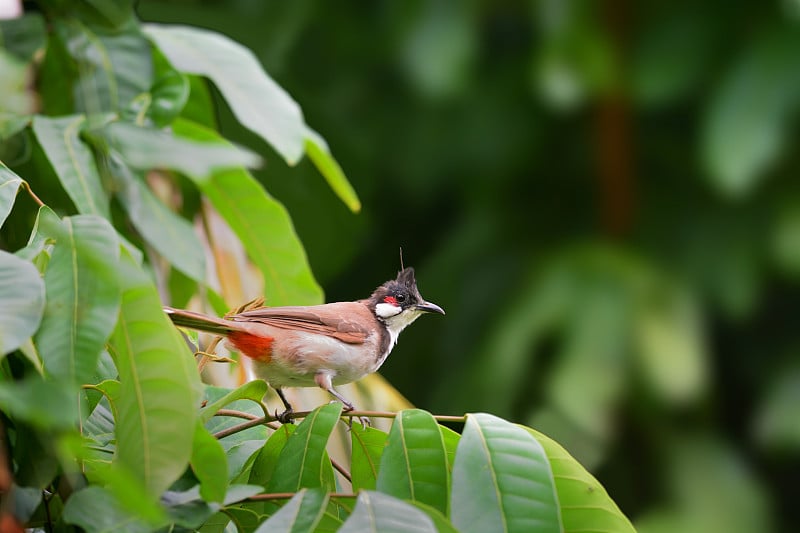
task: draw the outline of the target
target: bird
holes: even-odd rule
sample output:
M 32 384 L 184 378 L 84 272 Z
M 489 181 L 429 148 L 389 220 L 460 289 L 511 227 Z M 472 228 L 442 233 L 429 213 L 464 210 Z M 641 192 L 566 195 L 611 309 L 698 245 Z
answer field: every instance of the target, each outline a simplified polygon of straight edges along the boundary
M 320 387 L 342 403 L 344 413 L 354 410 L 355 406 L 336 390 L 335 386 L 352 382 L 377 371 L 386 360 L 404 329 L 425 313 L 446 314 L 441 307 L 422 298 L 417 286 L 414 267 L 402 267 L 396 278 L 379 285 L 367 299 L 305 306 L 260 307 L 219 318 L 165 306 L 164 311 L 176 326 L 202 331 L 225 337 L 230 347 L 253 360 L 254 374 L 268 383 L 277 393 L 286 409 L 275 417 L 283 423 L 290 422 L 294 410 L 282 391 L 287 387 Z

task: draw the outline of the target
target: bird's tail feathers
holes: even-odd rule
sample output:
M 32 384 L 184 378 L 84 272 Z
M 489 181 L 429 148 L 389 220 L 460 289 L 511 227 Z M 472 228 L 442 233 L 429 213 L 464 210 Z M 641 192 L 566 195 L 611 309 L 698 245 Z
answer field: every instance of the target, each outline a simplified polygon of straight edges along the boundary
M 168 307 L 163 307 L 164 311 L 176 326 L 188 328 L 224 336 L 232 332 L 239 330 L 229 321 L 224 319 L 212 317 L 199 313 Z

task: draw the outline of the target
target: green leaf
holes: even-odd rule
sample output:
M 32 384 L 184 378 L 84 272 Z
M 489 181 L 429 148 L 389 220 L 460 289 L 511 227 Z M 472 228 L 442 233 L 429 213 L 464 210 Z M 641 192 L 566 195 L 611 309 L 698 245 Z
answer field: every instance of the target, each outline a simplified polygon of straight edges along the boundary
M 225 394 L 216 400 L 207 404 L 200 412 L 200 418 L 204 423 L 209 421 L 219 410 L 235 401 L 247 399 L 259 404 L 268 390 L 268 386 L 265 381 L 259 379 L 248 382 Z
M 297 236 L 286 209 L 266 192 L 253 176 L 243 169 L 235 169 L 216 173 L 203 179 L 191 178 L 240 239 L 250 257 L 263 274 L 267 301 L 271 306 L 290 305 L 310 305 L 322 303 L 322 290 L 314 279 L 304 250 Z M 204 142 L 221 143 L 226 142 L 213 131 L 179 118 L 172 124 L 176 135 Z
M 288 94 L 265 73 L 258 60 L 250 50 L 224 36 L 204 29 L 181 26 L 146 24 L 143 29 L 161 51 L 179 71 L 209 77 L 218 88 L 240 123 L 260 136 L 275 148 L 289 164 L 295 164 L 303 154 L 306 129 L 300 108 Z
M 149 123 L 159 128 L 165 127 L 175 119 L 185 107 L 190 95 L 190 84 L 187 76 L 175 70 L 157 49 L 153 49 L 153 59 L 156 72 L 154 82 L 148 92 L 138 95 L 134 100 L 128 110 L 133 116 L 131 120 L 137 124 L 146 124 L 145 119 L 149 119 Z M 126 113 L 124 118 L 129 118 Z
M 272 434 L 258 453 L 255 459 L 250 472 L 249 483 L 260 485 L 266 487 L 272 477 L 276 467 L 279 462 L 281 453 L 285 447 L 289 437 L 296 431 L 296 426 L 292 424 L 283 424 Z
M 44 429 L 69 429 L 77 424 L 79 415 L 78 408 L 78 391 L 66 383 L 60 382 L 44 381 L 39 375 L 34 375 L 19 381 L 0 381 L 0 408 L 14 418 L 28 423 L 36 427 Z
M 538 431 L 526 427 L 525 429 L 542 445 L 551 467 L 561 511 L 564 533 L 594 531 L 601 533 L 635 533 L 633 526 L 610 497 L 600 483 L 586 470 L 559 444 Z
M 418 501 L 414 502 L 410 502 L 417 508 L 424 512 L 433 522 L 438 533 L 459 533 L 446 516 L 436 509 Z
M 149 170 L 155 168 L 165 168 L 178 171 L 196 178 L 202 178 L 208 176 L 217 170 L 239 167 L 257 167 L 262 163 L 259 156 L 247 150 L 233 146 L 229 143 L 202 143 L 183 137 L 175 136 L 165 131 L 140 127 L 126 122 L 116 121 L 108 124 L 103 131 L 103 136 L 111 148 L 121 154 L 122 158 L 132 167 L 141 170 Z
M 325 470 L 331 467 L 325 450 L 329 437 L 341 414 L 342 403 L 334 402 L 314 409 L 303 421 L 289 438 L 286 445 L 280 455 L 278 463 L 267 485 L 267 492 L 295 492 L 302 488 L 313 488 L 322 487 L 330 491 L 335 491 L 335 487 L 326 482 Z M 327 466 L 323 463 L 328 460 Z
M 408 409 L 400 412 L 393 423 L 381 461 L 376 487 L 380 492 L 406 500 L 418 501 L 431 506 L 444 514 L 448 513 L 449 489 L 449 474 L 446 452 L 438 424 L 430 413 L 417 409 Z
M 0 228 L 10 213 L 14 205 L 17 193 L 23 182 L 24 181 L 0 161 Z
M 202 422 L 198 420 L 194 434 L 190 464 L 195 475 L 200 482 L 200 493 L 205 501 L 222 503 L 226 495 L 228 466 L 225 452 L 218 440 L 213 437 L 204 427 Z
M 148 90 L 152 81 L 152 70 L 150 44 L 142 34 L 137 22 L 131 17 L 125 27 L 110 31 L 90 27 L 73 18 L 59 18 L 52 19 L 53 31 L 50 39 L 58 39 L 66 50 L 71 63 L 70 67 L 75 74 L 74 85 L 69 94 L 74 97 L 74 109 L 89 115 L 117 111 L 125 107 L 139 94 Z
M 452 477 L 451 516 L 454 526 L 463 533 L 492 531 L 523 532 L 562 532 L 562 523 L 553 475 L 543 448 L 527 431 L 504 420 L 488 414 L 469 414 L 457 449 Z
M 339 530 L 338 533 L 363 533 L 367 532 L 382 533 L 422 533 L 426 532 L 437 533 L 437 529 L 431 519 L 424 512 L 405 502 L 388 495 L 373 491 L 363 491 L 359 494 L 355 509 Z M 487 529 L 486 531 L 496 531 L 496 529 Z
M 50 217 L 44 217 L 38 231 L 56 241 L 45 275 L 45 284 L 47 300 L 41 325 L 35 336 L 35 342 L 47 373 L 57 379 L 69 380 L 77 384 L 88 383 L 94 374 L 100 354 L 115 325 L 120 303 L 120 290 L 117 276 L 120 248 L 116 232 L 105 219 L 92 215 L 79 215 L 65 218 L 57 223 Z
M 188 437 L 195 432 L 200 383 L 194 359 L 170 322 L 163 313 L 157 291 L 147 276 L 133 261 L 127 253 L 123 253 L 120 263 L 120 278 L 122 282 L 122 304 L 117 327 L 111 339 L 111 353 L 120 375 L 121 393 L 118 407 L 120 415 L 116 425 L 117 441 L 117 453 L 115 460 L 127 466 L 153 494 L 159 494 L 181 475 L 190 460 L 192 440 Z
M 62 517 L 65 523 L 78 526 L 90 533 L 121 531 L 128 533 L 146 533 L 152 530 L 152 526 L 148 524 L 135 515 L 125 510 L 110 492 L 99 486 L 90 486 L 71 495 L 64 508 Z
M 325 491 L 318 489 L 302 489 L 274 514 L 257 528 L 255 533 L 310 533 L 314 531 L 327 507 L 329 497 Z
M 787 135 L 788 120 L 800 100 L 800 72 L 797 68 L 796 59 L 800 53 L 800 37 L 794 28 L 777 27 L 765 32 L 745 50 L 744 54 L 723 78 L 707 109 L 703 127 L 702 154 L 712 184 L 723 193 L 739 197 L 751 190 L 782 152 Z
M 35 53 L 43 48 L 46 40 L 45 25 L 44 19 L 41 13 L 28 11 L 19 17 L 0 20 L 0 48 L 26 62 L 31 61 Z
M 352 211 L 356 213 L 360 211 L 361 207 L 361 203 L 354 189 L 347 179 L 341 167 L 333 157 L 327 144 L 321 136 L 312 130 L 308 130 L 305 145 L 307 155 L 318 169 L 334 192 L 345 204 Z
M 228 465 L 228 478 L 231 483 L 244 483 L 248 481 L 252 467 L 259 452 L 263 444 L 263 440 L 242 440 L 234 445 L 227 447 L 226 454 Z
M 87 118 L 83 115 L 52 118 L 36 115 L 32 124 L 34 133 L 46 156 L 62 185 L 79 212 L 83 214 L 94 214 L 110 220 L 108 195 L 104 189 L 91 150 L 81 140 L 79 136 Z
M 452 474 L 453 465 L 454 463 L 456 450 L 461 437 L 461 435 L 445 426 L 439 425 L 439 427 L 446 452 L 449 472 Z
M 176 214 L 157 198 L 141 178 L 133 173 L 119 158 L 118 154 L 112 152 L 107 160 L 109 167 L 118 187 L 118 198 L 130 217 L 130 221 L 150 246 L 169 261 L 174 267 L 199 283 L 205 283 L 205 257 L 202 245 L 190 222 Z
M 18 348 L 35 333 L 41 322 L 45 304 L 45 291 L 44 284 L 35 266 L 32 264 L 4 251 L 0 250 L 0 294 L 2 294 L 2 305 L 0 305 L 0 357 Z
M 351 431 L 351 474 L 353 491 L 366 490 L 375 490 L 381 459 L 387 439 L 387 434 L 375 428 L 353 424 Z

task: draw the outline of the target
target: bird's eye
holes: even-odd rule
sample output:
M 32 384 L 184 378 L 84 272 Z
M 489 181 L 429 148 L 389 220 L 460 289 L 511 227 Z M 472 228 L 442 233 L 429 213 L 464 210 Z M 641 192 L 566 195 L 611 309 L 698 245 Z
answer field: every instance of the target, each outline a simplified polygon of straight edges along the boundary
M 396 301 L 399 303 L 401 303 L 405 302 L 406 298 L 406 296 L 402 294 L 398 294 L 396 297 Z

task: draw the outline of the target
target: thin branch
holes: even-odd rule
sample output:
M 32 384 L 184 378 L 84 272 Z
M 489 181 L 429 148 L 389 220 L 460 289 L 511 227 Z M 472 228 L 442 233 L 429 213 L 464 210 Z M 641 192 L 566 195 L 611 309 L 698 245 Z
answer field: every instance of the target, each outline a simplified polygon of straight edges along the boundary
M 213 416 L 223 416 L 239 418 L 251 420 L 255 420 L 261 418 L 253 414 L 241 411 L 229 409 L 219 409 Z
M 331 457 L 328 457 L 332 465 L 348 482 L 352 483 L 352 479 L 351 475 L 342 465 L 337 462 Z
M 230 413 L 223 416 L 236 416 L 242 418 L 248 418 L 248 421 L 218 432 L 214 435 L 216 439 L 221 439 L 253 427 L 264 424 L 273 429 L 277 429 L 276 425 L 270 423 L 278 421 L 276 416 L 271 415 L 255 418 L 249 418 L 254 415 L 241 416 Z M 342 418 L 366 417 L 383 418 L 395 418 L 398 414 L 393 412 L 371 411 L 363 411 L 355 410 L 342 414 Z M 440 422 L 466 422 L 466 416 L 440 415 L 433 415 L 434 419 Z M 313 411 L 301 411 L 299 412 L 287 413 L 287 417 L 291 419 L 303 418 L 309 415 Z M 220 410 L 219 413 L 227 410 Z
M 41 200 L 33 191 L 31 187 L 27 181 L 23 180 L 21 181 L 22 185 L 35 202 L 41 207 L 44 207 L 45 205 Z

